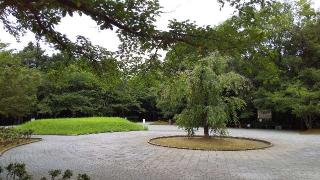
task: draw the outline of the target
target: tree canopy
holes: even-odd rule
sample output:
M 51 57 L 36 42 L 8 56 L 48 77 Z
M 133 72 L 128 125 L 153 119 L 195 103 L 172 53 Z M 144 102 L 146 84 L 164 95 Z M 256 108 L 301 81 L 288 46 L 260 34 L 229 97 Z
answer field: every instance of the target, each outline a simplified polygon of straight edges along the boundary
M 86 42 L 84 37 L 79 36 L 77 42 L 70 41 L 66 36 L 55 29 L 55 26 L 60 23 L 62 18 L 76 14 L 88 16 L 93 19 L 101 30 L 115 30 L 122 43 L 119 48 L 118 56 L 125 57 L 133 52 L 138 54 L 156 52 L 151 54 L 151 58 L 157 57 L 157 49 L 167 49 L 177 43 L 181 42 L 206 49 L 205 42 L 209 39 L 215 43 L 221 41 L 218 35 L 213 33 L 207 33 L 215 31 L 211 26 L 201 27 L 188 20 L 180 22 L 174 19 L 170 20 L 167 31 L 158 30 L 155 24 L 158 17 L 163 13 L 159 0 L 39 0 L 17 1 L 5 0 L 0 2 L 0 19 L 4 25 L 5 29 L 18 38 L 22 34 L 27 30 L 35 33 L 38 38 L 45 38 L 46 41 L 54 44 L 56 48 L 70 53 L 74 55 L 84 54 L 88 53 L 91 54 L 98 50 L 97 47 L 88 52 L 84 51 L 91 44 Z M 269 4 L 273 1 L 265 0 L 252 0 L 248 1 L 242 0 L 217 0 L 222 8 L 226 2 L 243 13 L 260 5 L 262 8 L 265 4 Z
M 0 50 L 0 114 L 8 118 L 9 117 L 17 118 L 19 119 L 34 112 L 36 109 L 36 96 L 37 88 L 40 84 L 41 80 L 40 72 L 35 69 L 30 69 L 22 64 L 21 58 L 17 56 L 12 55 L 12 51 Z
M 320 93 L 319 89 L 320 27 L 320 13 L 312 7 L 310 1 L 306 0 L 287 2 L 272 0 L 218 0 L 222 6 L 227 3 L 235 8 L 235 12 L 231 18 L 216 26 L 208 26 L 200 27 L 189 20 L 181 22 L 172 19 L 168 26 L 168 31 L 160 31 L 155 25 L 156 19 L 163 12 L 158 0 L 119 0 L 109 1 L 101 0 L 33 1 L 13 1 L 5 0 L 0 2 L 0 18 L 7 31 L 18 37 L 26 30 L 34 32 L 38 38 L 45 38 L 47 42 L 55 44 L 59 52 L 51 56 L 45 55 L 39 44 L 30 44 L 20 51 L 7 50 L 1 44 L 0 101 L 0 119 L 16 118 L 33 116 L 38 117 L 55 117 L 109 115 L 128 117 L 139 119 L 144 118 L 151 119 L 179 117 L 177 123 L 192 133 L 194 128 L 206 127 L 222 132 L 229 121 L 239 114 L 239 124 L 260 123 L 256 121 L 257 109 L 270 109 L 274 115 L 273 122 L 286 128 L 299 127 L 320 127 L 319 112 Z M 79 36 L 76 42 L 72 42 L 64 35 L 56 31 L 55 27 L 60 23 L 61 19 L 75 14 L 81 14 L 91 17 L 101 29 L 112 29 L 116 31 L 122 43 L 116 53 L 92 44 L 87 38 Z M 232 82 L 242 82 L 241 76 L 250 83 L 250 90 L 243 94 L 244 89 L 229 93 L 230 87 L 222 86 Z M 159 48 L 168 50 L 164 60 L 158 59 L 157 52 Z M 196 121 L 200 114 L 211 114 L 206 118 Z M 150 55 L 149 60 L 141 60 L 146 54 Z M 240 84 L 231 90 L 243 87 Z M 220 54 L 213 58 L 211 54 Z M 247 105 L 244 109 L 243 104 Z
M 167 105 L 170 109 L 173 106 L 178 106 L 172 109 L 179 109 L 180 104 L 175 102 L 183 100 L 184 98 L 185 104 L 180 113 L 176 115 L 178 125 L 186 129 L 189 135 L 194 135 L 194 131 L 200 127 L 203 127 L 205 136 L 209 136 L 209 132 L 210 130 L 218 134 L 226 134 L 226 126 L 228 122 L 237 122 L 237 111 L 242 109 L 246 103 L 239 96 L 248 89 L 248 83 L 246 83 L 246 78 L 232 71 L 228 70 L 228 58 L 215 54 L 203 59 L 199 60 L 198 64 L 190 71 L 185 72 L 185 75 L 181 76 L 182 80 L 179 79 L 173 82 L 173 86 L 164 87 L 162 97 L 167 100 Z

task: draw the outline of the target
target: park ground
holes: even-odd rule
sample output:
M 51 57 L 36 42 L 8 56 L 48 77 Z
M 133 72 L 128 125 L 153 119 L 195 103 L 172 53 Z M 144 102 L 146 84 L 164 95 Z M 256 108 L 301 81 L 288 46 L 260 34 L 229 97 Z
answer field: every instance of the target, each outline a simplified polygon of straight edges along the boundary
M 4 165 L 15 161 L 27 163 L 28 171 L 36 178 L 46 174 L 49 169 L 71 169 L 75 172 L 87 173 L 94 179 L 145 179 L 160 180 L 164 179 L 168 180 L 179 179 L 298 179 L 319 179 L 320 175 L 319 167 L 320 167 L 320 135 L 305 135 L 298 132 L 290 131 L 263 130 L 245 129 L 230 129 L 230 135 L 235 136 L 257 138 L 272 142 L 274 146 L 264 150 L 240 151 L 235 152 L 225 151 L 204 151 L 176 149 L 154 146 L 147 143 L 150 138 L 161 136 L 185 134 L 186 133 L 175 126 L 170 126 L 164 125 L 160 126 L 154 125 L 149 125 L 149 131 L 140 131 L 108 133 L 74 136 L 50 136 L 46 135 L 40 136 L 44 140 L 35 143 L 15 148 L 3 154 L 0 158 L 0 165 Z

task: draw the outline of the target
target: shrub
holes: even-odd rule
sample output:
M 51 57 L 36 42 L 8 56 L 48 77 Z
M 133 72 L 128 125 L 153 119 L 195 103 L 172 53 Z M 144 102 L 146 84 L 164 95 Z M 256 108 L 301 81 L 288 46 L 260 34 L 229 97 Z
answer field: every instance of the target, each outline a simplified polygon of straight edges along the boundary
M 7 170 L 6 179 L 9 180 L 32 180 L 32 176 L 26 171 L 26 165 L 23 163 L 10 163 L 9 165 L 5 167 L 6 172 Z M 73 176 L 73 172 L 70 170 L 69 169 L 65 170 L 63 174 L 61 173 L 63 172 L 59 169 L 55 169 L 57 170 L 50 170 L 48 173 L 51 179 L 52 180 L 58 179 L 61 174 L 62 174 L 62 176 L 61 180 L 65 180 L 69 179 Z M 86 174 L 78 174 L 77 179 L 78 180 L 90 180 L 90 177 Z M 0 167 L 0 175 L 4 172 L 1 166 Z M 47 178 L 45 177 L 43 177 L 39 180 L 47 180 Z
M 12 128 L 10 128 L 0 127 L 0 144 L 2 145 L 6 145 L 10 143 L 19 142 L 19 140 L 24 139 L 30 139 L 32 134 L 33 134 L 33 131 L 28 129 L 29 130 L 19 130 Z

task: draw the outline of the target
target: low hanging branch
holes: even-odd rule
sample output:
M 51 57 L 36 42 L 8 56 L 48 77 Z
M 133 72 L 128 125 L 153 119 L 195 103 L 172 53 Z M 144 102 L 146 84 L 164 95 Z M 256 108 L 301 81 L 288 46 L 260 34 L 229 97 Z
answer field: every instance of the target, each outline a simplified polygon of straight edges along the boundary
M 18 0 L 2 0 L 0 3 L 0 19 L 7 31 L 14 35 L 18 38 L 24 30 L 30 30 L 40 37 L 44 37 L 47 41 L 54 44 L 56 48 L 64 51 L 68 51 L 74 54 L 76 49 L 82 49 L 66 37 L 66 36 L 55 30 L 55 26 L 59 24 L 62 18 L 68 15 L 73 17 L 74 13 L 84 14 L 92 18 L 97 24 L 100 29 L 108 29 L 116 31 L 122 43 L 119 48 L 122 49 L 120 53 L 150 52 L 156 49 L 167 49 L 173 45 L 180 42 L 205 49 L 205 41 L 210 40 L 217 43 L 222 39 L 211 34 L 213 29 L 209 27 L 200 27 L 188 21 L 179 22 L 175 20 L 169 22 L 169 31 L 162 31 L 157 29 L 155 23 L 157 18 L 162 12 L 159 0 L 107 0 L 103 1 L 99 0 L 26 0 L 22 1 Z M 228 1 L 217 0 L 222 4 L 225 2 L 242 9 L 241 0 L 226 0 Z M 264 2 L 264 0 L 251 0 L 250 3 L 255 3 Z M 13 21 L 11 17 L 14 17 L 16 21 Z

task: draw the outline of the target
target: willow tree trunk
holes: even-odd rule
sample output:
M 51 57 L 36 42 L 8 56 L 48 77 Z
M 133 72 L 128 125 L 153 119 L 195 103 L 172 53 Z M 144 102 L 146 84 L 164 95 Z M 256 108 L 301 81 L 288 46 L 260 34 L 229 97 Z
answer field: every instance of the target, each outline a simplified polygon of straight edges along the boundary
M 208 138 L 209 136 L 209 127 L 207 123 L 204 127 L 204 137 Z
M 209 130 L 208 115 L 208 111 L 207 109 L 209 108 L 206 108 L 206 110 L 203 117 L 205 121 L 204 124 L 204 137 L 207 138 L 209 137 Z M 208 98 L 206 98 L 205 101 L 205 106 L 207 107 L 208 105 Z

